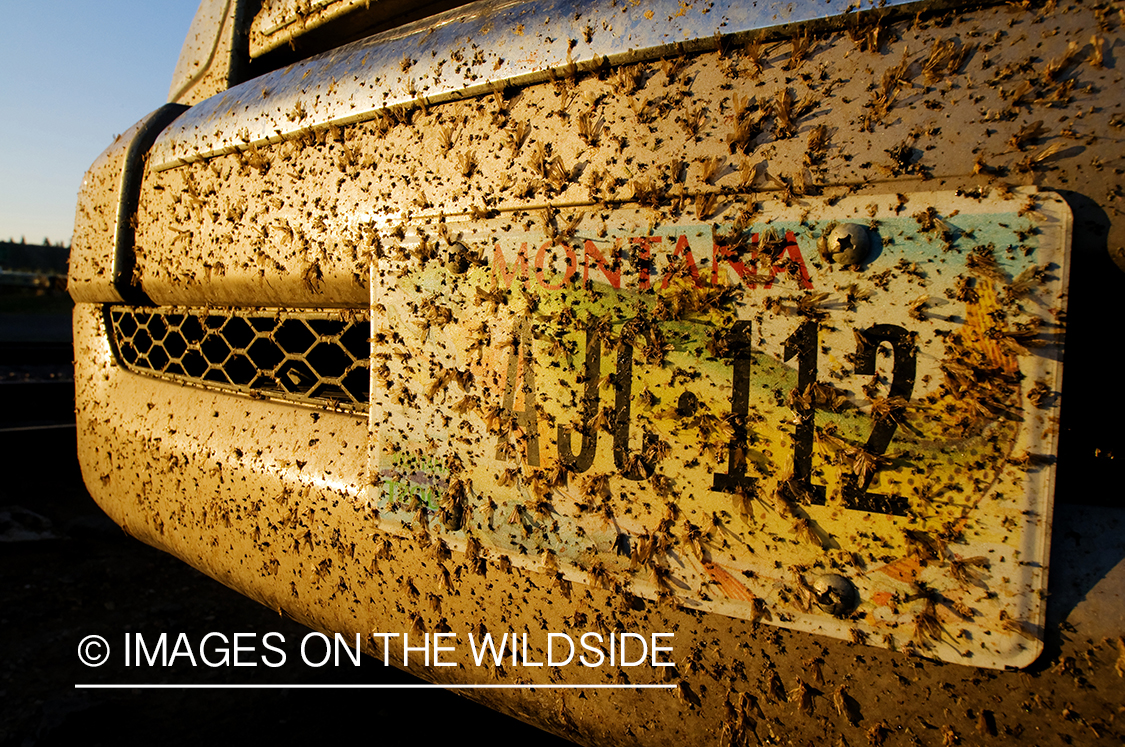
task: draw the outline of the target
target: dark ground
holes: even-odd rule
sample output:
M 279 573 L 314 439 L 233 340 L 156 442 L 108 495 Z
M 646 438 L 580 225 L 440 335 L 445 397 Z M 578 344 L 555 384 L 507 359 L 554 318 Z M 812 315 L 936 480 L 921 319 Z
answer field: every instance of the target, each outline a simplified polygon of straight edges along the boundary
M 385 745 L 464 741 L 467 730 L 493 740 L 551 745 L 572 744 L 444 690 L 300 689 L 211 690 L 76 690 L 77 683 L 320 684 L 419 683 L 414 678 L 367 656 L 358 669 L 350 664 L 312 668 L 300 663 L 298 642 L 310 631 L 225 587 L 175 559 L 126 536 L 95 505 L 83 486 L 76 458 L 75 429 L 56 418 L 30 419 L 16 389 L 0 389 L 0 460 L 6 471 L 0 492 L 0 745 L 177 745 L 319 741 L 357 725 L 367 741 Z M 226 634 L 279 632 L 285 637 L 288 662 L 279 668 L 191 667 L 182 658 L 176 668 L 124 668 L 119 649 L 105 666 L 88 669 L 77 660 L 78 643 L 88 634 L 102 634 L 112 646 L 121 647 L 125 633 L 184 633 L 195 643 L 214 630 Z M 57 394 L 37 395 L 42 414 L 70 412 L 70 404 L 46 401 Z M 17 331 L 7 336 L 0 318 L 0 348 L 28 335 Z M 41 378 L 59 378 L 59 368 L 48 365 L 37 370 Z M 56 322 L 41 320 L 44 329 L 54 329 Z

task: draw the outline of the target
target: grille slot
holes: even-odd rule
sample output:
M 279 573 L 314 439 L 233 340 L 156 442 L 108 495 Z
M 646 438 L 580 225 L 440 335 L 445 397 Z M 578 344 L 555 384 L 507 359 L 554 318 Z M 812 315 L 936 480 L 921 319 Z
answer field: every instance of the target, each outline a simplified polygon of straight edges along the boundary
M 369 316 L 359 311 L 291 311 L 252 309 L 197 309 L 173 307 L 109 306 L 106 311 L 106 326 L 117 358 L 129 371 L 199 386 L 240 392 L 251 396 L 287 400 L 331 409 L 366 412 L 369 404 Z

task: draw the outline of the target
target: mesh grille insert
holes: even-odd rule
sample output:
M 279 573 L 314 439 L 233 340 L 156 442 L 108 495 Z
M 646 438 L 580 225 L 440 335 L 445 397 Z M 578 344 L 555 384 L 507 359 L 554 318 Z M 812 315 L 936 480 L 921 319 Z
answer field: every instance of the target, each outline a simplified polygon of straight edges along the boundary
M 299 311 L 109 306 L 106 315 L 107 328 L 117 357 L 129 371 L 196 385 L 350 411 L 367 411 L 369 400 L 369 320 L 366 313 L 354 311 Z

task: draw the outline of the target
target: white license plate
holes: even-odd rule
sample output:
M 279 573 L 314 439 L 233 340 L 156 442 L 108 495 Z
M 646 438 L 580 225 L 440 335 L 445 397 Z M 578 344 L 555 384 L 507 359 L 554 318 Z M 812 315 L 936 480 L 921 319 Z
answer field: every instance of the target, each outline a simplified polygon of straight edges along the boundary
M 728 204 L 716 224 L 650 225 L 651 209 L 582 207 L 469 222 L 424 226 L 391 248 L 372 270 L 372 501 L 382 527 L 399 533 L 425 528 L 456 546 L 556 576 L 557 584 L 585 583 L 742 618 L 989 668 L 1027 666 L 1041 649 L 1060 379 L 1070 212 L 1055 194 L 1020 190 L 981 198 L 945 192 L 778 203 Z M 833 226 L 859 225 L 873 248 L 858 268 L 827 261 L 817 243 Z

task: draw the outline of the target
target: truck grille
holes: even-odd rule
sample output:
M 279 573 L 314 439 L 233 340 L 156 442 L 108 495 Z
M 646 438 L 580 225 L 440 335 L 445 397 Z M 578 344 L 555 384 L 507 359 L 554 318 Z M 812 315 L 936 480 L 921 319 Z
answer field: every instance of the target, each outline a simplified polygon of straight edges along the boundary
M 291 401 L 332 409 L 362 412 L 369 408 L 369 319 L 366 313 L 353 310 L 335 311 L 290 311 L 255 309 L 217 309 L 109 306 L 106 315 L 107 329 L 118 360 L 132 372 L 199 386 L 240 392 L 252 396 Z

